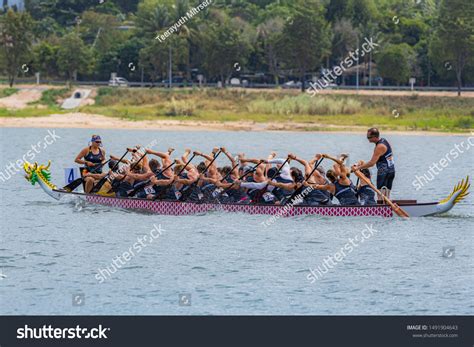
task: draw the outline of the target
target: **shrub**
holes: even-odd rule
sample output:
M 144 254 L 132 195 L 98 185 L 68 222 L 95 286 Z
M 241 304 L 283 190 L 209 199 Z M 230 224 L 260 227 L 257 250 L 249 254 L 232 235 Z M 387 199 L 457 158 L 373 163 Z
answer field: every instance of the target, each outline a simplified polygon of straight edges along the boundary
M 339 98 L 337 99 L 326 96 L 311 97 L 307 95 L 299 95 L 297 96 L 286 96 L 282 99 L 270 100 L 258 100 L 250 102 L 247 108 L 249 112 L 257 113 L 283 115 L 296 114 L 321 115 L 354 114 L 362 110 L 362 103 L 352 98 Z
M 177 100 L 173 97 L 170 102 L 166 105 L 166 109 L 165 114 L 168 116 L 193 116 L 195 112 L 195 107 L 192 103 L 185 100 Z

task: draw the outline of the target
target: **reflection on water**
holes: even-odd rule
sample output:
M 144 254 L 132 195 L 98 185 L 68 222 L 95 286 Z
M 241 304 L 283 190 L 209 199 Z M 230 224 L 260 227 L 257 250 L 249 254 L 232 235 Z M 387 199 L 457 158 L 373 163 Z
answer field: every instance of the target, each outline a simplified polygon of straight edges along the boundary
M 184 217 L 163 216 L 92 205 L 74 198 L 56 202 L 24 180 L 20 172 L 4 183 L 0 182 L 1 209 L 0 280 L 1 292 L 0 313 L 5 314 L 473 314 L 472 293 L 474 289 L 472 247 L 473 201 L 471 196 L 445 216 L 412 219 L 340 218 L 306 216 L 279 219 L 266 229 L 260 224 L 269 217 L 215 212 L 203 215 Z M 179 153 L 187 146 L 209 152 L 215 146 L 225 146 L 234 153 L 244 152 L 249 156 L 267 156 L 272 149 L 283 155 L 293 151 L 306 159 L 318 152 L 334 153 L 350 152 L 352 161 L 370 158 L 372 148 L 363 135 L 351 134 L 162 132 L 103 130 L 101 134 L 107 152 L 121 155 L 126 146 L 158 140 L 157 149 L 166 150 L 170 145 Z M 412 185 L 415 174 L 426 171 L 459 141 L 460 137 L 441 137 L 388 135 L 396 156 L 397 173 L 393 195 L 399 198 L 415 198 L 421 201 L 438 200 L 448 195 L 456 182 L 473 171 L 472 153 L 467 152 L 453 162 L 434 180 L 417 192 Z M 56 129 L 61 139 L 37 155 L 36 159 L 43 164 L 52 159 L 52 180 L 60 186 L 63 182 L 63 167 L 74 166 L 73 159 L 91 136 L 88 130 Z M 1 129 L 1 169 L 18 159 L 35 143 L 44 137 L 44 129 Z M 315 267 L 346 244 L 349 238 L 360 232 L 368 223 L 381 232 L 367 240 L 312 285 L 307 279 L 308 269 Z M 161 224 L 166 231 L 157 242 L 150 244 L 101 285 L 95 278 L 98 269 L 108 265 L 155 225 Z M 72 294 L 85 293 L 85 306 L 72 306 Z M 192 296 L 191 306 L 179 305 L 178 298 L 183 292 Z M 454 258 L 442 257 L 445 246 L 454 246 Z

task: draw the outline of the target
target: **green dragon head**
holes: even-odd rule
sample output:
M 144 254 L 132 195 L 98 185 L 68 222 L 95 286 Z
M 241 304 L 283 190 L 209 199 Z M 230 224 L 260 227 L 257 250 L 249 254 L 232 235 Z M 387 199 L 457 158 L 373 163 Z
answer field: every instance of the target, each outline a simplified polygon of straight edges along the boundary
M 25 161 L 23 168 L 26 174 L 25 177 L 33 186 L 40 180 L 41 180 L 48 185 L 51 185 L 50 178 L 51 180 L 51 174 L 49 170 L 50 164 L 51 166 L 51 161 L 48 162 L 48 165 L 40 165 L 36 162 L 33 164 Z

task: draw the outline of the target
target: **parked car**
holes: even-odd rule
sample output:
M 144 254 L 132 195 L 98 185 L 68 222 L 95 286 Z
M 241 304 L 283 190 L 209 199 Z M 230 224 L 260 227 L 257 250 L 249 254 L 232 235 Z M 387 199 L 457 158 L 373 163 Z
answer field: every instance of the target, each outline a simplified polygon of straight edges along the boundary
M 296 81 L 289 81 L 285 83 L 284 83 L 282 87 L 282 88 L 286 89 L 284 88 L 301 88 L 301 83 L 300 81 L 294 82 Z
M 129 83 L 125 78 L 121 77 L 110 78 L 108 85 L 114 87 L 129 87 Z

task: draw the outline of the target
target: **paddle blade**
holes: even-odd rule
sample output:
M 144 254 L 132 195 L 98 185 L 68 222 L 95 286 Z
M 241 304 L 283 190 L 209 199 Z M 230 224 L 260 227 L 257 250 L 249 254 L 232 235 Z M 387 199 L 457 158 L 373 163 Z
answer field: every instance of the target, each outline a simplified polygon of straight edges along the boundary
M 71 192 L 73 191 L 83 183 L 83 178 L 78 178 L 67 185 L 63 187 L 63 189 L 69 192 Z
M 93 188 L 90 193 L 97 193 L 102 187 L 106 181 L 106 178 L 105 177 L 103 178 L 99 181 L 98 182 Z
M 395 213 L 399 216 L 405 218 L 409 218 L 409 216 L 407 212 L 401 208 L 398 204 L 394 203 L 393 204 L 392 208 Z

